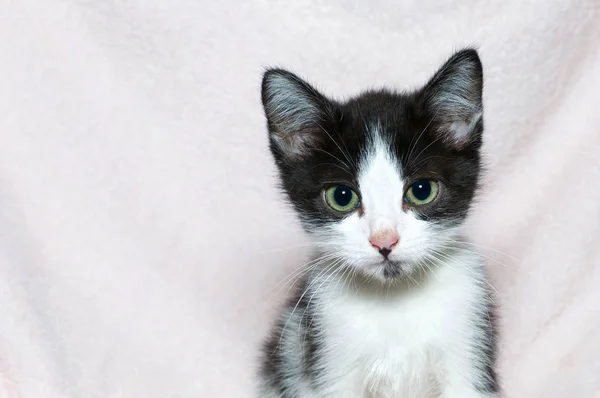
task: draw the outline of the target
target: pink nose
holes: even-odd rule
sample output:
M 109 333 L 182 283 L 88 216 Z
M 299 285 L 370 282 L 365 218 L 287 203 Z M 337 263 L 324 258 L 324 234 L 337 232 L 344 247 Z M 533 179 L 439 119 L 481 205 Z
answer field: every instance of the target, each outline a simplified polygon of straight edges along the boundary
M 398 234 L 393 230 L 382 230 L 384 231 L 379 231 L 375 233 L 370 236 L 369 241 L 371 245 L 379 250 L 391 250 L 394 246 L 398 244 L 399 240 Z

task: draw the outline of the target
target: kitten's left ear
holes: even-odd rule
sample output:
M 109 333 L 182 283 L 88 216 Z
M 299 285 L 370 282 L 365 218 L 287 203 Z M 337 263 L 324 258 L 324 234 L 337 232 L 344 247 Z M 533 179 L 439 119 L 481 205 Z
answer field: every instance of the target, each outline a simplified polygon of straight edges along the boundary
M 430 80 L 422 91 L 425 108 L 433 119 L 433 126 L 444 138 L 446 142 L 459 148 L 463 147 L 471 143 L 479 141 L 483 128 L 483 110 L 482 99 L 483 77 L 482 64 L 476 50 L 472 49 L 465 49 L 453 55 Z

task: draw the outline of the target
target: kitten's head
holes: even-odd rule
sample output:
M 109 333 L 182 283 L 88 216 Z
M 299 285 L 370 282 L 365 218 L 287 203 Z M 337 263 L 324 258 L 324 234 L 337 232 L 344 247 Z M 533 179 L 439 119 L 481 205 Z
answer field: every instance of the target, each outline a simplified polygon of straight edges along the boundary
M 299 216 L 303 226 L 321 253 L 344 266 L 356 268 L 365 274 L 385 281 L 408 275 L 426 261 L 437 257 L 442 260 L 444 255 L 439 249 L 456 238 L 467 214 L 478 184 L 483 126 L 482 111 L 482 65 L 475 50 L 467 49 L 457 53 L 448 60 L 423 88 L 409 93 L 399 93 L 386 90 L 369 91 L 343 102 L 333 101 L 292 73 L 279 69 L 267 70 L 263 79 L 262 98 L 267 118 L 271 149 L 280 173 L 282 185 Z

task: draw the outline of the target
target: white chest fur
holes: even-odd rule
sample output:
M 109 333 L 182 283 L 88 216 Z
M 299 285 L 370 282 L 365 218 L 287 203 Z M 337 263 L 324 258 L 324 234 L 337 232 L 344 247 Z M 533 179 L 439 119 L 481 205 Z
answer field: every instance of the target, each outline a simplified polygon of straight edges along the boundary
M 330 396 L 357 397 L 407 397 L 438 397 L 444 386 L 444 368 L 464 365 L 458 360 L 456 364 L 451 363 L 457 351 L 468 352 L 468 344 L 472 343 L 471 331 L 473 327 L 470 315 L 475 307 L 486 301 L 485 292 L 478 278 L 480 262 L 476 256 L 468 254 L 421 280 L 420 285 L 387 287 L 369 285 L 332 283 L 333 289 L 324 289 L 319 297 L 324 342 L 326 347 L 327 362 L 331 368 L 323 384 L 329 386 Z

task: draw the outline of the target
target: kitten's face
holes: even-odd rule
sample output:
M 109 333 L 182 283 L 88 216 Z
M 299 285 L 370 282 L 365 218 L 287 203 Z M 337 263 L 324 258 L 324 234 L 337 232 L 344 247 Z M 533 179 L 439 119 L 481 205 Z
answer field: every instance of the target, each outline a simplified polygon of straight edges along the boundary
M 408 276 L 430 259 L 444 260 L 443 247 L 456 238 L 470 206 L 477 185 L 480 165 L 479 154 L 483 126 L 481 99 L 482 76 L 480 60 L 472 49 L 454 55 L 423 89 L 409 94 L 401 94 L 383 91 L 365 93 L 344 103 L 329 100 L 293 74 L 280 70 L 271 70 L 266 73 L 263 83 L 263 97 L 271 139 L 271 148 L 280 171 L 283 187 L 299 215 L 303 225 L 322 255 L 342 267 L 352 267 L 366 275 L 387 281 Z

